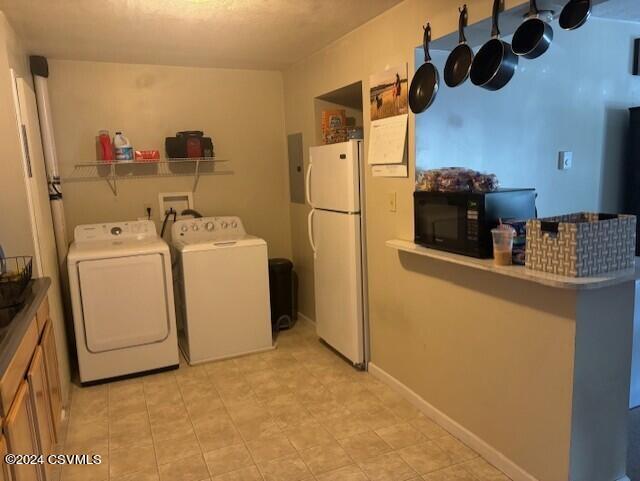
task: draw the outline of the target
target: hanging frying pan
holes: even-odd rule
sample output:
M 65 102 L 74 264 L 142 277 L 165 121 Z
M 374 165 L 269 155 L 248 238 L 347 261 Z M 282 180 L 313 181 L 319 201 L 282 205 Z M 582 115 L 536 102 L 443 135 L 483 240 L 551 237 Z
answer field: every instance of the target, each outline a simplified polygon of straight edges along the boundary
M 542 12 L 538 9 L 536 0 L 530 0 L 530 8 L 525 21 L 517 29 L 512 39 L 512 49 L 515 54 L 530 59 L 534 59 L 539 57 L 549 49 L 553 39 L 553 30 L 551 26 L 541 18 Z
M 511 80 L 515 73 L 518 63 L 519 57 L 514 54 L 510 44 L 500 39 L 499 20 L 500 11 L 504 8 L 504 0 L 494 0 L 492 20 L 492 38 L 482 46 L 476 55 L 473 61 L 470 73 L 470 78 L 473 84 L 492 91 L 498 90 L 502 88 Z
M 591 15 L 592 4 L 591 0 L 569 0 L 569 1 L 562 10 L 559 20 L 560 27 L 565 30 L 574 30 L 583 26 Z
M 410 86 L 409 93 L 409 104 L 413 113 L 418 114 L 424 112 L 434 101 L 438 91 L 439 83 L 439 73 L 436 66 L 433 63 L 429 51 L 429 44 L 431 40 L 431 28 L 428 22 L 424 28 L 423 44 L 425 61 L 415 73 Z
M 467 42 L 465 35 L 464 30 L 468 23 L 468 13 L 466 4 L 459 10 L 460 14 L 459 23 L 459 43 L 450 54 L 447 59 L 444 72 L 444 79 L 446 84 L 450 87 L 457 87 L 463 84 L 468 78 L 474 55 L 473 51 Z

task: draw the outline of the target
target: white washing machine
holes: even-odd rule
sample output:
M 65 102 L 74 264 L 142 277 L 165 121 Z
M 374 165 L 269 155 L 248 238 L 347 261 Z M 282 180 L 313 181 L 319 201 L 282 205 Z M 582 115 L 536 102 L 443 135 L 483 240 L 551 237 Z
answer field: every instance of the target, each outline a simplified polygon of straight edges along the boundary
M 270 312 L 267 244 L 263 239 L 247 235 L 239 217 L 210 217 L 180 220 L 172 225 L 172 242 L 175 259 L 174 276 L 179 337 L 179 345 L 189 364 L 195 364 L 273 349 Z
M 153 221 L 126 222 L 76 226 L 73 241 L 68 254 L 68 267 L 80 377 L 82 383 L 114 378 L 131 374 L 179 366 L 179 359 L 169 246 L 157 234 Z

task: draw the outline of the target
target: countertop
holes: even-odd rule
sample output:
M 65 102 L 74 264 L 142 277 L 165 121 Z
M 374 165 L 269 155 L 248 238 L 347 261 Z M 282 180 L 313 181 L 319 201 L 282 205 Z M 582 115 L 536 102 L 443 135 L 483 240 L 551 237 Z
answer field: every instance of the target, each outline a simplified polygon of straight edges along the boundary
M 410 241 L 395 239 L 386 242 L 387 246 L 402 252 L 406 252 L 476 269 L 540 284 L 556 288 L 581 290 L 605 288 L 619 284 L 640 279 L 640 258 L 636 258 L 636 265 L 634 269 L 613 272 L 591 277 L 569 277 L 530 270 L 522 266 L 495 266 L 493 259 L 479 259 L 423 247 Z
M 13 319 L 9 325 L 0 329 L 0 377 L 4 374 L 20 343 L 31 322 L 35 317 L 37 311 L 47 294 L 51 282 L 49 278 L 40 278 L 30 281 L 25 291 L 26 297 L 24 305 L 15 315 Z

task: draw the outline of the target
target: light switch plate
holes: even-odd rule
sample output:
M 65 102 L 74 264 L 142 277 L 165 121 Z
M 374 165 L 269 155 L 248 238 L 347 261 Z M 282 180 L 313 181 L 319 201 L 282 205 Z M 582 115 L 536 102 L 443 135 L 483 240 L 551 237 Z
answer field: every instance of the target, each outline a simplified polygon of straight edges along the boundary
M 396 192 L 390 192 L 387 194 L 387 198 L 388 208 L 390 212 L 396 212 L 397 207 L 396 196 Z
M 560 151 L 558 158 L 558 170 L 567 170 L 572 168 L 573 156 L 573 152 L 567 151 Z

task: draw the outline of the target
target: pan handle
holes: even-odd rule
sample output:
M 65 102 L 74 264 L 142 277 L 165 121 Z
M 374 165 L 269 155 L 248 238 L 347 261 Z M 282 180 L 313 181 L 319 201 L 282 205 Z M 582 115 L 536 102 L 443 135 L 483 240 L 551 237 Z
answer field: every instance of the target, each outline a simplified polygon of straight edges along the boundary
M 429 45 L 431 41 L 431 30 L 430 23 L 427 23 L 427 25 L 423 27 L 424 32 L 423 37 L 424 60 L 426 64 L 427 63 L 431 62 L 432 59 L 429 50 Z
M 466 3 L 463 7 L 459 8 L 460 15 L 459 20 L 459 44 L 466 44 L 467 40 L 465 34 L 465 29 L 468 24 L 468 9 Z
M 499 16 L 502 11 L 504 11 L 504 0 L 494 0 L 493 8 L 492 21 L 492 30 L 491 34 L 492 38 L 500 38 L 499 21 Z
M 528 11 L 527 18 L 536 18 L 540 16 L 540 11 L 537 5 L 537 1 L 535 0 L 530 0 L 529 13 Z

